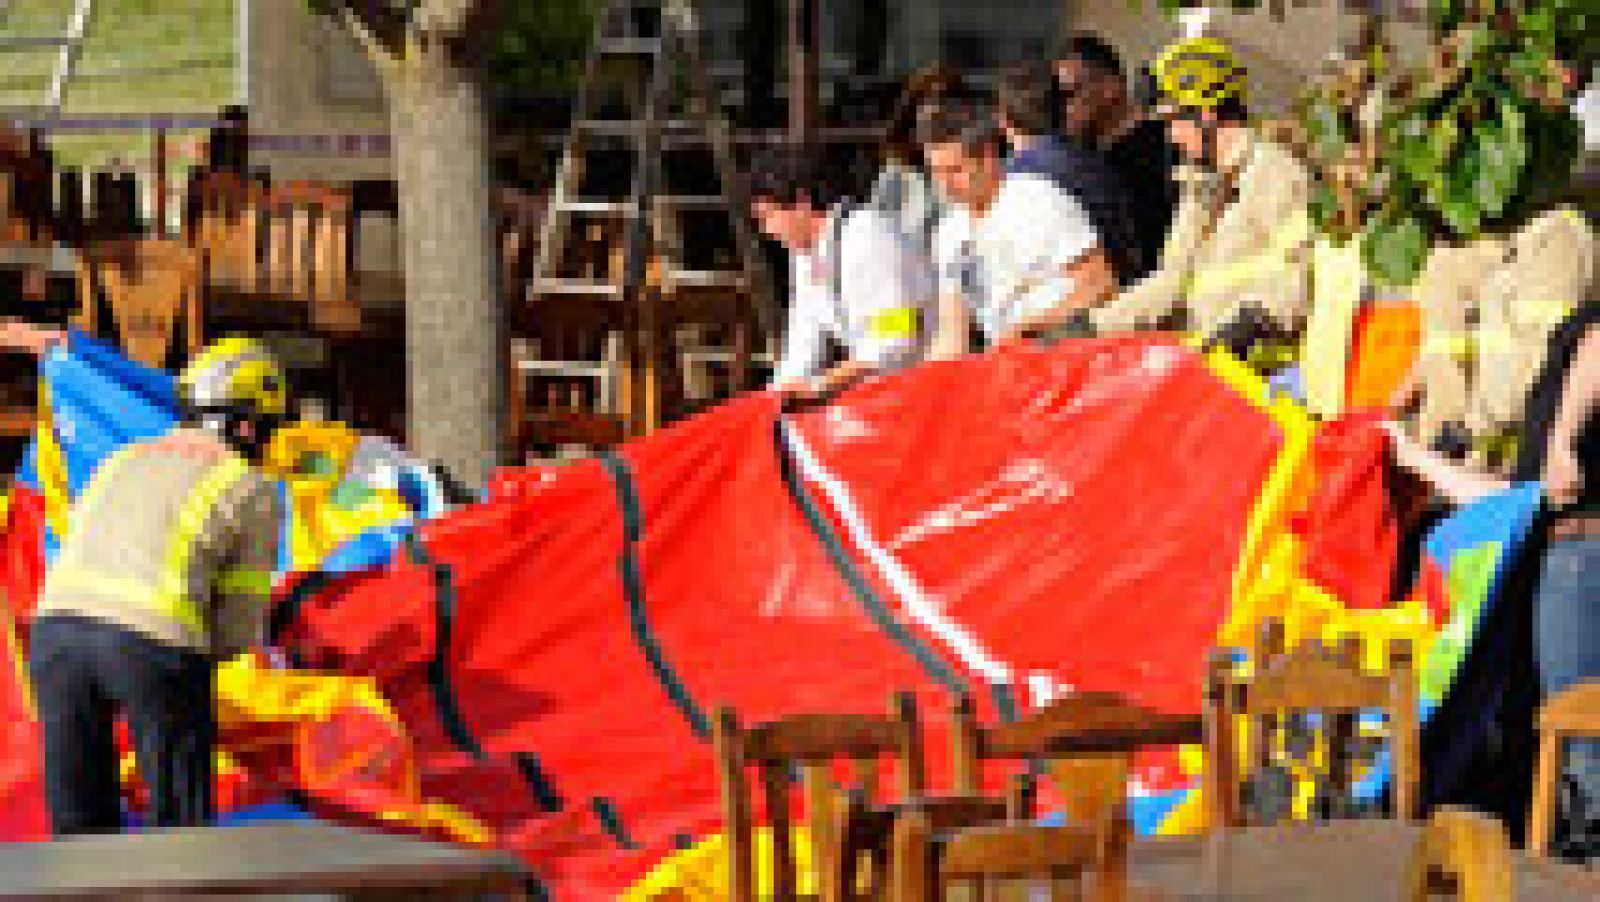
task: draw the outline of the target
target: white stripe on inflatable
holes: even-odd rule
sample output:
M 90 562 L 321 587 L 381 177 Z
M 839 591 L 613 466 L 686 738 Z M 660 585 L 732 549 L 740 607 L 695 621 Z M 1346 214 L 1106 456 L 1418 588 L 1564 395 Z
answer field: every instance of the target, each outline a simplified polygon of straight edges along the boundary
M 990 684 L 1009 685 L 1014 681 L 1010 668 L 994 658 L 970 632 L 946 615 L 896 556 L 874 537 L 861 511 L 844 482 L 822 465 L 800 433 L 786 421 L 782 425 L 782 434 L 799 467 L 802 476 L 822 490 L 842 520 L 849 538 L 879 572 L 896 595 L 906 615 L 938 638 L 968 667 L 979 674 Z

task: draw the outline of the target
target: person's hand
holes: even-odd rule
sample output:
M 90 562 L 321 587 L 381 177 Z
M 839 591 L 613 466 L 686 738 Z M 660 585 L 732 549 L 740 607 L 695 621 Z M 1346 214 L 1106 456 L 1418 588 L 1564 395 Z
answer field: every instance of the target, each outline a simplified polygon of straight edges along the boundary
M 1547 452 L 1544 471 L 1542 479 L 1546 496 L 1554 505 L 1563 506 L 1576 502 L 1581 494 L 1584 479 L 1581 464 L 1572 448 L 1563 442 L 1553 442 Z
M 68 335 L 63 330 L 44 328 L 19 320 L 8 318 L 0 322 L 0 346 L 13 350 L 23 352 L 42 357 L 53 347 L 65 343 Z
M 1381 428 L 1389 438 L 1391 451 L 1395 462 L 1401 469 L 1414 473 L 1420 473 L 1429 454 L 1428 450 L 1408 434 L 1402 424 L 1392 420 L 1386 420 L 1381 424 Z
M 818 388 L 812 379 L 796 379 L 786 381 L 773 387 L 773 393 L 777 395 L 785 412 L 798 412 L 815 404 L 819 398 Z

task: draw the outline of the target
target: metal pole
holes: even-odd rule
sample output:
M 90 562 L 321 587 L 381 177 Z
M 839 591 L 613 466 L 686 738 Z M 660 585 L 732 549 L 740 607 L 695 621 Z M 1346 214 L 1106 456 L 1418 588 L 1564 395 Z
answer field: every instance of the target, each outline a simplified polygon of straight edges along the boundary
M 788 9 L 790 140 L 797 144 L 808 144 L 813 140 L 816 121 L 816 110 L 818 101 L 819 7 L 817 0 L 789 0 Z
M 168 194 L 169 190 L 168 169 L 168 132 L 164 129 L 157 129 L 154 133 L 153 163 L 154 167 L 154 190 L 152 231 L 159 237 L 165 237 L 170 234 L 168 219 Z

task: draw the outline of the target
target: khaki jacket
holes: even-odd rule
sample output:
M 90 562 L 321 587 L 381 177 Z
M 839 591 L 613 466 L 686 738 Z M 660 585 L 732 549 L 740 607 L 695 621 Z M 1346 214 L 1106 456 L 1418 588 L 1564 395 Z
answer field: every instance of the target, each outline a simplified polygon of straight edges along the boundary
M 164 437 L 122 448 L 102 463 L 68 514 L 68 526 L 56 559 L 46 575 L 36 616 L 71 615 L 115 623 L 165 644 L 225 657 L 260 643 L 278 554 L 281 508 L 276 486 L 239 456 L 204 432 L 181 428 Z
M 1539 215 L 1512 235 L 1500 266 L 1491 273 L 1478 294 L 1476 347 L 1477 367 L 1472 403 L 1467 419 L 1470 430 L 1477 433 L 1517 427 L 1522 423 L 1524 401 L 1545 361 L 1550 333 L 1574 310 L 1582 305 L 1593 289 L 1595 237 L 1583 215 L 1571 207 L 1559 207 Z
M 1189 167 L 1177 171 L 1181 198 L 1157 270 L 1090 315 L 1098 332 L 1112 332 L 1155 327 L 1181 313 L 1190 329 L 1210 335 L 1246 306 L 1259 306 L 1280 328 L 1297 335 L 1309 308 L 1309 275 L 1312 232 L 1308 209 L 1310 179 L 1303 165 L 1282 147 L 1253 134 L 1235 171 L 1220 178 Z M 1231 198 L 1218 196 L 1230 184 L 1236 187 Z

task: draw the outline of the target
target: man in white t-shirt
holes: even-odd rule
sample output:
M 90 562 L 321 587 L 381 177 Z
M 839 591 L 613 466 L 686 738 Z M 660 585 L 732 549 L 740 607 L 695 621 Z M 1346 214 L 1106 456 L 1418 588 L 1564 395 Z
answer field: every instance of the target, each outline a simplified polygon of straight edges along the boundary
M 874 209 L 852 203 L 844 196 L 842 173 L 829 172 L 818 151 L 780 147 L 752 162 L 750 192 L 754 216 L 761 231 L 790 251 L 790 307 L 783 351 L 771 388 L 792 405 L 821 402 L 869 376 L 920 362 L 925 356 L 935 295 L 931 264 L 915 240 L 901 234 L 893 219 Z
M 919 124 L 918 136 L 931 175 L 954 207 L 935 230 L 934 251 L 938 280 L 939 320 L 930 355 L 940 359 L 967 352 L 972 324 L 976 323 L 989 345 L 1009 343 L 1067 326 L 1078 312 L 1098 305 L 1113 295 L 1118 283 L 1099 238 L 1082 206 L 1047 176 L 1006 171 L 1003 136 L 992 109 L 970 99 L 950 100 L 929 111 Z

